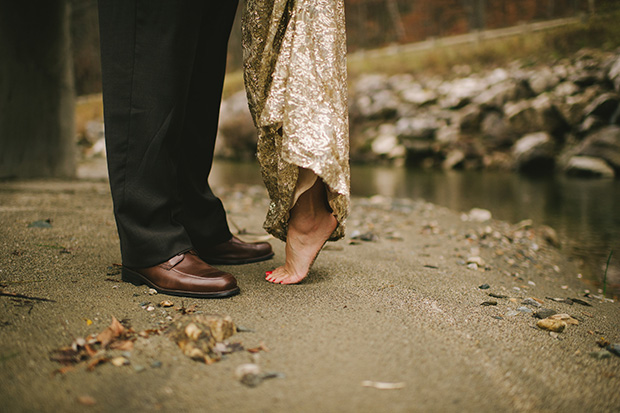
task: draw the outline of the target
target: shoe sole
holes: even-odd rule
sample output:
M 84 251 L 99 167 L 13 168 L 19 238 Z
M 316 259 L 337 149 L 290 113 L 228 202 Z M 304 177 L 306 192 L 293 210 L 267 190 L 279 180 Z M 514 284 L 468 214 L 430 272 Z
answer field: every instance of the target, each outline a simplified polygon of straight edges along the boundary
M 211 265 L 240 265 L 253 263 L 265 261 L 270 259 L 274 257 L 274 253 L 270 253 L 270 254 L 260 257 L 241 260 L 232 260 L 213 258 L 200 257 L 202 260 Z
M 179 290 L 171 290 L 162 288 L 156 285 L 142 275 L 126 267 L 122 267 L 122 280 L 137 286 L 146 284 L 160 293 L 177 296 L 199 298 L 226 298 L 240 293 L 239 287 L 230 290 L 214 292 L 194 292 Z

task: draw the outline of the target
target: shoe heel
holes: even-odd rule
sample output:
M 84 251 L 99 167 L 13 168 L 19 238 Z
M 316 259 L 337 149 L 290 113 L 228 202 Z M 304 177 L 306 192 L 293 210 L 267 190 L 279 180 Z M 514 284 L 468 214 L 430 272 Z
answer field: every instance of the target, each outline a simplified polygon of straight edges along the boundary
M 122 271 L 122 281 L 127 282 L 137 286 L 145 284 L 143 280 L 135 273 L 129 269 L 123 266 Z

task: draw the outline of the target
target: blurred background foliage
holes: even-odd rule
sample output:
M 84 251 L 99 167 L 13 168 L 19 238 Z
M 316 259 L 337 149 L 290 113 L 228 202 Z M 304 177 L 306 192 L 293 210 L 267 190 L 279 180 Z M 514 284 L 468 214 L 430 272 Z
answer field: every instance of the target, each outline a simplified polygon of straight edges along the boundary
M 543 39 L 538 39 L 528 44 L 496 43 L 485 51 L 439 54 L 432 54 L 421 57 L 417 55 L 414 63 L 401 58 L 388 64 L 373 64 L 372 59 L 358 67 L 351 67 L 353 76 L 357 70 L 386 70 L 390 72 L 406 72 L 426 67 L 436 71 L 466 59 L 471 59 L 470 64 L 500 62 L 509 57 L 515 58 L 520 48 L 524 55 L 537 51 L 549 55 L 570 53 L 583 47 L 597 47 L 610 48 L 617 47 L 620 37 L 618 25 L 618 0 L 345 0 L 347 21 L 348 48 L 350 52 L 360 52 L 371 49 L 487 30 L 546 20 L 570 17 L 582 17 L 583 24 L 554 31 Z M 72 0 L 72 21 L 71 28 L 73 48 L 75 83 L 77 94 L 82 95 L 101 92 L 100 77 L 99 42 L 96 0 Z M 236 23 L 231 34 L 228 72 L 236 72 L 241 68 L 240 25 L 243 0 L 240 4 Z

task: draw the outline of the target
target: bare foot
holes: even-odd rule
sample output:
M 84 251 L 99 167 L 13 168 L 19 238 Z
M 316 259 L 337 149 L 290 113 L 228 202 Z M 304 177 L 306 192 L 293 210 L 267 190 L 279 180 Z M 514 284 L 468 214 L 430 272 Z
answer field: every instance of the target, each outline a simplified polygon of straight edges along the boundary
M 324 183 L 318 178 L 314 185 L 300 196 L 297 202 L 291 211 L 285 250 L 286 256 L 284 265 L 266 273 L 266 280 L 279 284 L 291 284 L 298 283 L 306 277 L 312 264 L 325 243 L 337 226 L 337 220 L 332 214 L 327 203 L 327 197 Z

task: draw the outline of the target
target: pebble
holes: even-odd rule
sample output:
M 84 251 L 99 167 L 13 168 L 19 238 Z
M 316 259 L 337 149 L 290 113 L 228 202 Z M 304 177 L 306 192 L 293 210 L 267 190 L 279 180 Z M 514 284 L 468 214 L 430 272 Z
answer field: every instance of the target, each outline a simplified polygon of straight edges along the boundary
M 158 294 L 157 290 L 153 289 L 154 288 L 149 288 L 147 292 L 150 295 L 154 295 Z
M 533 314 L 533 310 L 530 309 L 530 308 L 522 306 L 522 307 L 517 308 L 517 311 L 528 314 Z
M 467 263 L 470 264 L 474 263 L 475 264 L 480 267 L 483 267 L 485 264 L 484 260 L 481 257 L 477 256 L 472 256 L 467 259 Z
M 144 366 L 140 365 L 133 365 L 134 370 L 138 373 L 139 373 L 145 370 L 146 368 Z
M 486 301 L 480 304 L 482 306 L 496 306 L 498 304 L 497 301 Z
M 536 324 L 539 328 L 550 331 L 557 332 L 562 332 L 567 327 L 567 323 L 561 320 L 556 320 L 545 318 L 546 319 L 539 320 Z
M 492 215 L 490 211 L 485 209 L 478 208 L 474 208 L 469 211 L 469 213 L 466 217 L 471 221 L 478 222 L 482 222 L 489 221 L 492 217 Z
M 588 354 L 591 356 L 591 357 L 599 360 L 602 359 L 610 358 L 612 354 L 609 351 L 605 350 L 599 350 L 601 351 L 592 352 Z
M 471 264 L 467 264 L 467 268 L 472 270 L 476 270 L 478 269 L 478 265 L 475 263 L 469 263 Z
M 555 310 L 542 308 L 533 315 L 537 318 L 541 319 L 545 319 L 558 313 Z
M 532 298 L 528 298 L 530 297 L 526 298 L 522 301 L 522 304 L 526 305 L 530 305 L 539 308 L 543 306 L 537 301 Z
M 152 368 L 158 368 L 162 367 L 163 363 L 161 361 L 157 360 L 156 360 L 152 362 L 151 365 Z
M 514 310 L 510 310 L 503 316 L 508 317 L 513 317 L 519 314 L 519 311 Z
M 579 321 L 567 314 L 556 314 L 549 317 L 547 318 L 554 320 L 559 320 L 563 321 L 567 324 L 574 325 L 578 325 Z
M 124 357 L 120 356 L 118 357 L 112 358 L 110 361 L 111 364 L 117 367 L 118 367 L 130 364 L 129 360 Z
M 620 343 L 617 343 L 607 346 L 607 350 L 615 355 L 620 357 Z
M 503 299 L 508 298 L 508 296 L 499 294 L 491 293 L 489 293 L 490 298 L 491 297 Z
M 485 283 L 485 284 L 480 285 L 478 288 L 483 290 L 491 288 L 490 287 L 490 285 Z

